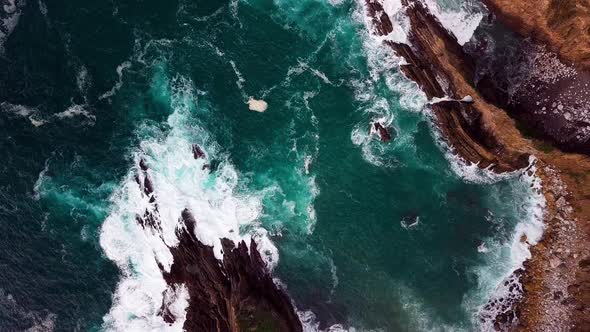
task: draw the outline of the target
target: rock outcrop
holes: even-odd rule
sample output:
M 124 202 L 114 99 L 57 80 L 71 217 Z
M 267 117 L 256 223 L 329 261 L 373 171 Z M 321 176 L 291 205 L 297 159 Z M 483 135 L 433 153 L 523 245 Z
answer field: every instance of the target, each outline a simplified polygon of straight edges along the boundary
M 186 287 L 189 295 L 186 317 L 183 327 L 185 331 L 237 332 L 242 331 L 268 331 L 297 332 L 302 331 L 302 326 L 294 307 L 286 293 L 276 285 L 253 240 L 248 245 L 243 241 L 237 244 L 228 239 L 221 239 L 223 250 L 223 260 L 217 260 L 212 247 L 205 245 L 199 240 L 194 232 L 198 219 L 192 214 L 197 212 L 184 209 L 177 227 L 176 234 L 179 240 L 178 245 L 169 248 L 173 258 L 173 263 L 168 272 L 160 263 L 163 276 L 168 285 L 159 314 L 166 323 L 174 323 L 177 319 L 169 308 L 166 299 L 173 297 L 179 287 Z M 143 158 L 139 164 L 139 173 L 136 180 L 143 193 L 150 198 L 151 207 L 142 215 L 136 216 L 136 222 L 145 229 L 160 235 L 162 230 L 158 210 L 157 199 L 154 194 L 154 186 L 149 174 L 149 167 Z
M 532 79 L 519 86 L 513 100 L 507 100 L 505 93 L 489 79 L 477 78 L 479 64 L 438 21 L 419 0 L 402 0 L 403 9 L 410 23 L 409 45 L 395 43 L 385 39 L 384 44 L 405 59 L 406 64 L 400 67 L 406 76 L 416 82 L 429 98 L 451 99 L 456 100 L 468 95 L 472 97 L 472 103 L 460 103 L 453 101 L 442 101 L 430 105 L 433 111 L 435 124 L 454 152 L 464 159 L 496 172 L 511 171 L 527 167 L 530 154 L 536 157 L 536 174 L 543 182 L 543 192 L 547 204 L 544 217 L 546 230 L 540 243 L 531 248 L 532 258 L 525 263 L 525 268 L 514 273 L 505 285 L 517 293 L 509 301 L 493 299 L 484 309 L 497 313 L 492 317 L 480 317 L 494 320 L 495 329 L 503 330 L 544 331 L 590 331 L 590 272 L 585 259 L 590 256 L 590 175 L 590 158 L 586 155 L 565 152 L 554 148 L 545 141 L 523 135 L 522 129 L 523 121 L 538 126 L 543 136 L 571 150 L 584 151 L 584 139 L 576 141 L 577 131 L 572 142 L 570 129 L 575 131 L 585 127 L 586 123 L 574 122 L 564 125 L 549 122 L 555 114 L 543 116 L 541 103 L 548 103 L 558 111 L 565 109 L 564 103 L 559 104 L 560 97 L 573 92 L 568 107 L 584 101 L 580 96 L 585 90 L 575 82 L 586 82 L 583 73 L 577 69 L 585 66 L 584 57 L 577 58 L 575 78 L 563 76 L 539 86 L 543 75 L 531 75 Z M 393 31 L 394 24 L 384 11 L 379 0 L 366 0 L 367 13 L 372 20 L 374 33 L 383 37 Z M 538 63 L 538 69 L 555 72 L 556 61 Z M 568 7 L 573 1 L 551 1 Z M 536 7 L 536 2 L 510 1 Z M 550 100 L 532 100 L 540 95 Z M 561 112 L 556 118 L 565 118 L 565 112 Z M 519 280 L 523 287 L 513 287 Z
M 301 324 L 287 295 L 275 285 L 259 253 L 255 242 L 251 241 L 249 246 L 243 241 L 236 246 L 231 240 L 222 239 L 223 251 L 223 260 L 219 261 L 214 257 L 213 248 L 202 244 L 194 234 L 195 224 L 198 222 L 189 210 L 183 210 L 182 215 L 182 226 L 177 231 L 177 235 L 180 240 L 179 245 L 170 249 L 175 260 L 169 272 L 163 272 L 165 279 L 172 289 L 184 284 L 188 289 L 190 298 L 184 329 L 188 331 L 302 331 Z M 174 320 L 164 305 L 162 311 L 168 320 Z
M 382 142 L 389 142 L 392 138 L 390 131 L 383 125 L 379 122 L 375 122 L 372 127 L 373 127 L 375 131 L 380 138 Z

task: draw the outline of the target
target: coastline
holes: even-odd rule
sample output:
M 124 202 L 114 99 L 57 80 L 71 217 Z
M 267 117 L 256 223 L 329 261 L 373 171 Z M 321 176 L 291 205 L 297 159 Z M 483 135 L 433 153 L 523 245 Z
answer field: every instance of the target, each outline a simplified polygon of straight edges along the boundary
M 515 271 L 514 277 L 521 280 L 523 290 L 521 298 L 495 320 L 495 329 L 504 330 L 541 331 L 584 330 L 590 328 L 589 299 L 590 262 L 588 248 L 588 217 L 590 213 L 590 178 L 585 174 L 590 174 L 590 158 L 586 155 L 563 152 L 557 149 L 543 149 L 545 141 L 527 137 L 518 130 L 519 121 L 512 110 L 495 105 L 486 98 L 474 82 L 475 62 L 463 49 L 456 39 L 420 1 L 402 0 L 402 8 L 410 23 L 408 45 L 387 40 L 387 35 L 393 32 L 395 23 L 386 14 L 381 2 L 366 0 L 366 13 L 371 17 L 373 30 L 395 54 L 404 58 L 406 62 L 401 68 L 405 75 L 419 85 L 429 98 L 450 98 L 459 100 L 470 95 L 474 103 L 446 101 L 431 105 L 437 127 L 456 155 L 469 162 L 498 173 L 508 172 L 526 168 L 530 156 L 536 156 L 536 174 L 542 181 L 542 191 L 546 201 L 544 220 L 545 230 L 540 242 L 530 248 L 532 258 L 524 263 L 524 269 Z M 529 241 L 523 236 L 522 242 Z

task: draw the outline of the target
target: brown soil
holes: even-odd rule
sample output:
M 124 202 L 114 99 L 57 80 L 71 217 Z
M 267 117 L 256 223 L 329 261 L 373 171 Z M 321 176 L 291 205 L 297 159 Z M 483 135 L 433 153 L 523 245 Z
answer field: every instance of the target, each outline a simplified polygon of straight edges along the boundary
M 525 37 L 532 37 L 537 41 L 547 45 L 565 61 L 574 64 L 583 69 L 590 70 L 590 0 L 536 0 L 532 1 L 522 0 L 484 0 L 484 2 L 501 20 L 515 31 Z

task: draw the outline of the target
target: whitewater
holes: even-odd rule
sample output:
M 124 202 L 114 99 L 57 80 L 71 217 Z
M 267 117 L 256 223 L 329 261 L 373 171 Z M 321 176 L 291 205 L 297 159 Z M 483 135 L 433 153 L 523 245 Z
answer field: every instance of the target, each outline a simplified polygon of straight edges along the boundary
M 62 49 L 59 56 L 67 59 L 61 84 L 40 89 L 41 93 L 61 91 L 59 95 L 13 98 L 8 94 L 0 100 L 0 115 L 8 130 L 6 148 L 16 152 L 30 136 L 39 138 L 28 153 L 39 158 L 25 163 L 23 158 L 8 159 L 6 170 L 20 170 L 28 184 L 20 186 L 7 171 L 1 174 L 10 189 L 24 187 L 26 205 L 11 201 L 2 212 L 9 218 L 19 218 L 16 211 L 29 211 L 40 224 L 29 236 L 44 241 L 21 242 L 29 248 L 41 245 L 51 246 L 51 265 L 65 269 L 48 272 L 77 280 L 76 287 L 60 286 L 64 297 L 38 307 L 56 308 L 47 311 L 23 310 L 37 326 L 46 321 L 57 330 L 70 329 L 112 331 L 182 331 L 190 298 L 185 286 L 170 293 L 161 271 L 169 271 L 173 261 L 169 248 L 178 245 L 177 231 L 182 211 L 188 207 L 198 220 L 194 232 L 200 242 L 213 247 L 216 258 L 223 259 L 220 239 L 255 241 L 271 275 L 290 297 L 306 331 L 448 331 L 493 330 L 493 318 L 500 313 L 485 307 L 489 300 L 507 301 L 520 295 L 510 276 L 530 257 L 529 247 L 540 241 L 545 204 L 532 157 L 528 169 L 499 175 L 457 158 L 437 129 L 425 94 L 398 69 L 404 62 L 381 44 L 385 41 L 408 43 L 408 25 L 399 0 L 379 0 L 394 24 L 394 33 L 376 38 L 362 1 L 238 1 L 209 3 L 182 0 L 176 7 L 153 1 L 141 8 L 128 3 L 78 4 L 95 16 L 79 20 L 76 6 L 60 8 L 39 2 L 3 9 L 18 13 L 4 22 L 11 27 L 0 35 L 0 45 L 16 58 L 9 34 L 17 38 L 27 10 Z M 424 0 L 430 10 L 462 45 L 469 43 L 486 10 L 473 2 Z M 138 183 L 143 183 L 140 162 L 148 164 L 162 229 L 143 228 L 135 218 L 155 208 Z M 16 298 L 9 307 L 30 306 L 22 284 L 6 290 Z M 169 325 L 158 311 L 165 302 L 178 320 Z M 373 123 L 389 128 L 393 140 L 383 143 Z M 90 38 L 97 25 L 108 26 L 103 35 Z M 193 158 L 193 145 L 201 147 L 206 158 Z M 54 286 L 48 281 L 35 288 L 41 294 Z M 85 309 L 89 296 L 99 299 Z M 36 79 L 54 74 L 48 69 Z M 74 303 L 75 310 L 59 303 Z M 23 57 L 41 55 L 23 52 Z

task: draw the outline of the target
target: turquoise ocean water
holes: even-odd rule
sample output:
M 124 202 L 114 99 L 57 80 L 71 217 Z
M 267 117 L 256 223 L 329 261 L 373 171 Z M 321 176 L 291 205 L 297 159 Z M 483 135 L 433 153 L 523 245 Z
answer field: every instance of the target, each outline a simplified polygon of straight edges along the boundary
M 528 254 L 517 240 L 524 231 L 538 226 L 541 204 L 531 188 L 532 179 L 516 174 L 496 177 L 451 157 L 432 124 L 425 97 L 397 71 L 398 60 L 369 35 L 361 3 L 349 0 L 146 1 L 48 1 L 27 1 L 0 57 L 0 150 L 4 159 L 0 166 L 0 331 L 19 331 L 42 326 L 58 331 L 169 330 L 154 312 L 161 302 L 162 281 L 152 259 L 163 247 L 139 229 L 132 216 L 143 204 L 132 189 L 134 168 L 141 154 L 150 162 L 169 233 L 183 206 L 195 207 L 201 240 L 211 244 L 235 225 L 241 235 L 260 240 L 275 277 L 286 287 L 308 329 L 344 329 L 394 331 L 479 330 L 478 309 L 498 291 L 496 287 Z M 209 172 L 191 158 L 190 145 L 200 144 L 216 166 Z M 394 138 L 384 144 L 368 132 L 372 121 L 388 123 Z M 248 98 L 263 99 L 270 105 L 265 113 L 248 111 Z M 440 3 L 451 21 L 462 2 Z

